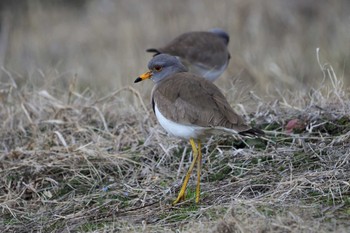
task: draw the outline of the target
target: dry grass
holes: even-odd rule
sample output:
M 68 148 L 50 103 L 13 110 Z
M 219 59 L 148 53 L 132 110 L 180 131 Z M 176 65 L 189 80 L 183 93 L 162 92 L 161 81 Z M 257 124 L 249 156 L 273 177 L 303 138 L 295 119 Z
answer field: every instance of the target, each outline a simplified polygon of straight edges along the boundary
M 326 0 L 316 6 L 310 1 L 271 1 L 264 3 L 253 1 L 223 1 L 212 6 L 211 1 L 179 3 L 149 1 L 147 5 L 131 0 L 116 3 L 109 1 L 84 3 L 84 9 L 66 8 L 59 4 L 53 8 L 41 5 L 39 1 L 30 1 L 23 17 L 10 21 L 3 20 L 2 38 L 0 52 L 4 56 L 1 80 L 0 111 L 1 126 L 0 135 L 0 232 L 7 232 L 203 232 L 348 232 L 350 213 L 350 132 L 350 98 L 348 91 L 349 18 L 345 13 L 349 8 L 346 1 L 330 5 Z M 202 203 L 194 205 L 194 178 L 191 182 L 187 201 L 175 207 L 171 206 L 191 159 L 189 144 L 167 136 L 157 123 L 148 102 L 150 84 L 130 85 L 136 76 L 143 71 L 150 56 L 144 53 L 144 49 L 163 42 L 184 31 L 210 28 L 221 25 L 233 35 L 230 51 L 234 54 L 229 69 L 218 83 L 237 110 L 250 122 L 267 131 L 267 140 L 245 138 L 243 143 L 229 136 L 209 139 L 203 150 L 205 156 L 202 181 Z M 286 129 L 288 122 L 298 119 L 298 123 L 289 134 Z M 323 60 L 332 60 L 333 67 Z M 16 16 L 5 13 L 4 18 Z

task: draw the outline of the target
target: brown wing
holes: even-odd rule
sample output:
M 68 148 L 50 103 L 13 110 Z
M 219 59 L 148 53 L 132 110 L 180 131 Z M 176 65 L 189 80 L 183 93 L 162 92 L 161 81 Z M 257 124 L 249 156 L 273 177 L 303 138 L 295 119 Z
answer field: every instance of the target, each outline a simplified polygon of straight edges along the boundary
M 234 130 L 238 132 L 245 131 L 251 129 L 240 116 L 235 113 L 220 90 L 212 83 L 200 77 L 190 73 L 177 73 L 159 83 L 161 84 L 156 85 L 152 93 L 152 101 L 154 101 L 161 113 L 167 118 L 173 121 L 184 124 L 192 124 L 204 127 L 223 127 Z
M 219 67 L 225 64 L 227 57 L 230 57 L 229 53 L 223 39 L 210 32 L 189 32 L 179 36 L 165 46 L 160 48 L 154 49 L 149 49 L 145 51 L 151 52 L 155 52 L 157 56 L 157 54 L 162 53 L 166 53 L 174 56 L 178 56 L 182 58 L 182 63 L 201 63 L 197 65 L 208 66 L 209 69 L 215 67 Z

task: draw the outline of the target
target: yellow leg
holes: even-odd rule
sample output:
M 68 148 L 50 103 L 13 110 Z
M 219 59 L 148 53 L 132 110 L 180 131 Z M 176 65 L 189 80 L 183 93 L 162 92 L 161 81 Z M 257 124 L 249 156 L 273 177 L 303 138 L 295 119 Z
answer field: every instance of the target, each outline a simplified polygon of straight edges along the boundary
M 188 182 L 195 164 L 196 164 L 198 156 L 198 151 L 195 143 L 193 139 L 190 139 L 190 143 L 192 147 L 193 156 L 193 160 L 187 173 L 183 182 L 183 184 L 177 198 L 173 203 L 173 206 L 181 201 L 185 200 L 185 195 Z
M 197 167 L 197 179 L 196 194 L 196 198 L 195 202 L 198 203 L 199 203 L 200 197 L 200 184 L 201 168 L 202 158 L 201 147 L 201 143 L 199 139 L 198 141 L 198 150 Z

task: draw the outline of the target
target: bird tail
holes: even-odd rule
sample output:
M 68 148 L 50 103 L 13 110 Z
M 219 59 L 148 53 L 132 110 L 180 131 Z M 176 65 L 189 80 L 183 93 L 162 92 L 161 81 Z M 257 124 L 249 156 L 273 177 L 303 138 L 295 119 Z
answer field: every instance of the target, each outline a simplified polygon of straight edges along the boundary
M 150 48 L 146 50 L 146 52 L 155 53 L 153 56 L 156 56 L 162 53 L 157 49 L 153 48 Z
M 251 128 L 251 129 L 240 132 L 239 133 L 240 135 L 245 136 L 261 136 L 265 135 L 264 131 L 261 130 L 256 128 Z

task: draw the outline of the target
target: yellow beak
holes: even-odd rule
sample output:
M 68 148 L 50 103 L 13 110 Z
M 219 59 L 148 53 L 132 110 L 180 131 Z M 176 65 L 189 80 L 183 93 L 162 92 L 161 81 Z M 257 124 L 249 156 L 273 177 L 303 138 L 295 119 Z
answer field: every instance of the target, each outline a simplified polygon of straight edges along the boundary
M 146 79 L 148 79 L 152 77 L 152 72 L 150 71 L 147 72 L 139 76 L 134 82 L 135 83 L 142 81 Z

